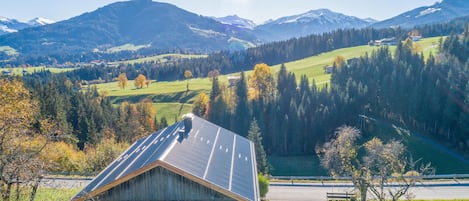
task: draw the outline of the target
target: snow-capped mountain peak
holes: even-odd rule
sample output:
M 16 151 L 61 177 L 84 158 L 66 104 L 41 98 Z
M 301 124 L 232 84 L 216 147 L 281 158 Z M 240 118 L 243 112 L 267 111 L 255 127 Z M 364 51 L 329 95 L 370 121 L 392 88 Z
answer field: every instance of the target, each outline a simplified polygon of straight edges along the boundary
M 363 20 L 369 23 L 373 23 L 378 22 L 378 20 L 371 18 L 367 17 L 369 18 L 364 18 Z
M 36 18 L 31 20 L 27 22 L 21 22 L 21 21 L 0 16 L 0 35 L 17 32 L 20 30 L 31 27 L 42 26 L 48 24 L 54 23 L 54 21 L 43 18 Z
M 217 21 L 223 24 L 226 24 L 242 28 L 249 29 L 253 30 L 255 26 L 256 28 L 256 25 L 253 21 L 246 19 L 240 17 L 236 15 L 229 15 L 229 16 L 217 18 L 213 18 Z
M 441 0 L 429 6 L 424 6 L 408 11 L 389 19 L 371 25 L 376 28 L 396 27 L 398 26 L 406 28 L 411 28 L 415 26 L 426 24 L 430 24 L 442 22 L 450 20 L 456 18 L 460 17 L 467 16 L 469 12 L 469 0 Z
M 5 17 L 1 16 L 0 17 L 0 22 L 4 22 L 2 23 L 8 22 L 11 20 Z
M 334 12 L 328 9 L 320 9 L 316 10 L 312 10 L 308 12 L 301 14 L 290 16 L 284 17 L 276 20 L 270 23 L 280 24 L 301 23 L 305 23 L 318 22 L 321 24 L 335 23 L 339 22 L 348 21 L 364 21 L 360 19 L 355 17 L 349 16 L 347 16 L 343 14 Z
M 261 25 L 255 28 L 263 33 L 267 33 L 266 36 L 269 40 L 285 40 L 294 37 L 299 37 L 314 34 L 328 32 L 333 30 L 351 28 L 360 28 L 368 26 L 371 22 L 353 16 L 349 16 L 326 9 L 320 9 L 316 10 L 312 10 L 305 13 L 284 17 L 278 19 Z
M 28 24 L 32 26 L 41 26 L 49 24 L 56 23 L 52 20 L 51 20 L 44 18 L 37 17 L 33 19 L 29 21 L 28 20 Z

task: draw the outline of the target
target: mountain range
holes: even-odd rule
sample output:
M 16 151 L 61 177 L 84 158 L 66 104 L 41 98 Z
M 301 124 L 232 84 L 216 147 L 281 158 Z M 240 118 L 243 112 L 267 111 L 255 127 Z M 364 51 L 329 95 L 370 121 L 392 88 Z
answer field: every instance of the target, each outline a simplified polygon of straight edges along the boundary
M 236 15 L 231 15 L 227 16 L 218 18 L 214 17 L 213 19 L 223 24 L 225 24 L 233 26 L 240 28 L 248 29 L 253 30 L 257 25 L 251 20 L 242 18 Z
M 417 8 L 387 20 L 379 22 L 369 18 L 365 19 L 349 16 L 326 9 L 313 10 L 305 13 L 272 20 L 258 26 L 252 21 L 235 15 L 219 18 L 202 16 L 179 8 L 171 4 L 154 2 L 150 0 L 135 0 L 114 3 L 70 19 L 54 23 L 48 20 L 40 18 L 32 20 L 27 23 L 7 18 L 0 18 L 0 34 L 9 33 L 0 36 L 0 46 L 10 46 L 22 54 L 43 55 L 66 52 L 72 54 L 96 51 L 103 51 L 128 44 L 150 48 L 170 51 L 176 49 L 200 52 L 208 52 L 220 50 L 238 50 L 258 45 L 263 43 L 328 32 L 338 29 L 373 27 L 378 28 L 385 28 L 399 26 L 407 28 L 430 23 L 444 22 L 462 16 L 469 15 L 469 0 L 445 0 L 430 6 Z
M 435 23 L 448 21 L 452 19 L 469 15 L 469 0 L 443 0 L 445 1 L 438 2 L 431 6 L 426 6 L 417 8 L 394 17 L 380 22 L 374 23 L 372 26 L 375 28 L 400 27 L 407 28 L 411 28 L 415 26 L 426 24 L 431 24 Z
M 10 19 L 5 17 L 0 17 L 0 35 L 17 32 L 23 29 L 32 27 L 41 26 L 54 23 L 54 21 L 47 19 L 38 17 L 28 21 L 29 22 L 22 22 L 18 20 L 14 19 Z
M 299 37 L 314 34 L 328 32 L 339 29 L 356 28 L 362 28 L 371 24 L 373 20 L 358 19 L 357 17 L 349 16 L 326 9 L 321 9 L 317 10 L 313 10 L 302 14 L 284 17 L 269 22 L 255 27 L 256 32 L 260 33 L 261 37 L 269 41 L 284 40 L 294 37 Z
M 63 21 L 48 25 L 23 30 L 18 32 L 0 36 L 0 46 L 10 46 L 22 53 L 40 54 L 44 52 L 57 53 L 66 51 L 73 53 L 99 51 L 126 44 L 143 45 L 161 49 L 182 49 L 203 52 L 224 49 L 241 49 L 250 44 L 257 39 L 252 33 L 236 27 L 222 24 L 210 18 L 201 16 L 187 11 L 170 4 L 154 2 L 150 0 L 139 0 L 114 3 L 91 12 Z

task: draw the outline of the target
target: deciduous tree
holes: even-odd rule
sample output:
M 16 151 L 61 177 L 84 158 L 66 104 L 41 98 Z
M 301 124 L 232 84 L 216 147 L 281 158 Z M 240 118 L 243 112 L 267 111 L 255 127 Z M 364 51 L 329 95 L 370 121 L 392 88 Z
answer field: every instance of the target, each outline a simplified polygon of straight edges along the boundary
M 189 79 L 192 78 L 193 75 L 191 71 L 190 70 L 186 70 L 184 73 L 185 80 L 186 78 L 187 80 L 186 91 L 189 91 Z
M 38 110 L 37 103 L 31 99 L 29 91 L 24 87 L 22 82 L 0 79 L 0 160 L 0 193 L 4 201 L 10 200 L 13 185 L 19 181 L 30 182 L 37 184 L 36 179 L 41 177 L 42 172 L 48 164 L 40 160 L 40 154 L 45 147 L 48 141 L 48 134 L 57 129 L 57 125 L 47 120 L 37 120 Z M 16 197 L 19 198 L 20 185 L 16 185 Z
M 118 80 L 118 84 L 119 88 L 124 89 L 128 86 L 128 80 L 126 74 L 127 73 L 123 73 L 119 74 L 119 75 L 117 79 Z
M 134 83 L 136 88 L 143 88 L 145 86 L 146 82 L 146 78 L 143 74 L 139 74 L 135 80 Z
M 194 102 L 193 106 L 193 110 L 192 110 L 194 114 L 201 117 L 205 117 L 207 113 L 206 114 L 208 107 L 209 101 L 209 97 L 204 93 L 203 92 L 199 94 Z
M 423 165 L 416 169 L 416 162 L 412 158 L 408 159 L 405 155 L 405 148 L 403 144 L 397 141 L 392 140 L 388 143 L 383 143 L 379 138 L 374 138 L 363 145 L 357 143 L 361 135 L 359 130 L 355 128 L 347 126 L 341 126 L 336 132 L 336 138 L 325 144 L 321 163 L 334 177 L 343 176 L 349 176 L 357 189 L 361 200 L 365 201 L 368 190 L 379 200 L 383 201 L 390 198 L 394 201 L 407 194 L 410 188 L 414 186 L 417 182 L 421 181 L 423 175 L 433 174 L 433 170 L 429 164 Z M 364 152 L 359 149 L 365 148 Z M 363 152 L 363 155 L 358 153 Z
M 333 66 L 337 68 L 340 68 L 344 66 L 345 64 L 345 57 L 341 56 L 342 55 L 337 55 L 334 59 Z
M 255 99 L 256 100 L 260 98 L 260 97 L 264 98 L 272 95 L 271 92 L 273 92 L 273 75 L 272 75 L 270 67 L 266 64 L 264 63 L 260 63 L 262 64 L 256 64 L 252 73 L 249 79 L 250 94 L 249 95 L 251 99 Z

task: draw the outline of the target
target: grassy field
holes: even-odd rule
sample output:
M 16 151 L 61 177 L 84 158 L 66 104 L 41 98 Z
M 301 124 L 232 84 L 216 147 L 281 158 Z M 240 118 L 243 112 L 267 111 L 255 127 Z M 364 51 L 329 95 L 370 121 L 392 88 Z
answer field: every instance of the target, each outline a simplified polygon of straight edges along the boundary
M 0 46 L 0 52 L 3 52 L 8 55 L 15 55 L 19 53 L 13 48 L 9 46 Z
M 362 140 L 364 142 L 371 139 L 371 137 L 377 137 L 383 140 L 389 140 L 393 139 L 401 142 L 407 147 L 408 153 L 412 153 L 413 160 L 420 160 L 420 164 L 430 163 L 436 170 L 435 174 L 465 174 L 469 172 L 469 164 L 461 159 L 451 154 L 449 154 L 447 148 L 417 133 L 409 131 L 404 128 L 399 127 L 387 122 L 376 120 L 368 120 L 367 125 L 368 133 L 372 133 L 372 135 L 368 135 L 364 134 Z M 318 157 L 314 155 L 309 156 L 283 157 L 273 156 L 269 156 L 268 159 L 272 169 L 271 174 L 274 176 L 325 176 L 329 174 L 320 166 Z
M 192 104 L 184 103 L 156 103 L 152 105 L 155 109 L 156 113 L 156 117 L 159 121 L 162 117 L 166 118 L 169 124 L 173 123 L 177 120 L 180 120 L 182 115 L 188 113 L 192 111 Z
M 45 188 L 39 187 L 38 190 L 34 200 L 37 201 L 61 201 L 70 200 L 70 198 L 78 193 L 81 189 L 82 188 L 70 188 L 72 189 L 66 188 Z M 29 195 L 25 196 L 20 196 L 20 201 L 29 201 Z M 15 200 L 15 199 L 12 195 L 11 200 Z M 26 193 L 30 193 L 29 189 Z
M 149 62 L 158 62 L 163 63 L 168 61 L 168 59 L 185 59 L 200 58 L 204 58 L 208 56 L 206 55 L 202 55 L 174 54 L 163 54 L 154 56 L 146 57 L 145 57 L 137 59 L 122 61 L 113 62 L 119 64 L 121 63 L 126 64 L 131 64 Z
M 42 71 L 43 70 L 47 70 L 51 72 L 52 73 L 58 73 L 70 71 L 77 69 L 75 68 L 59 68 L 40 66 L 36 66 L 34 67 L 16 68 L 9 68 L 7 69 L 12 71 L 14 75 L 21 75 L 23 74 L 23 70 L 25 70 L 30 74 L 36 72 Z
M 280 156 L 269 156 L 268 161 L 271 169 L 270 174 L 274 176 L 327 176 L 328 172 L 321 167 L 318 157 L 314 155 L 308 156 L 290 156 L 286 157 Z
M 436 140 L 431 140 L 426 136 L 420 134 L 392 124 L 388 122 L 377 120 L 370 120 L 367 122 L 369 133 L 384 140 L 388 140 L 392 139 L 400 141 L 407 147 L 408 153 L 412 153 L 413 160 L 421 160 L 420 163 L 430 163 L 435 169 L 437 174 L 465 174 L 469 172 L 469 162 L 459 158 L 450 153 L 450 150 L 436 142 Z M 364 136 L 364 139 L 368 139 L 372 136 Z
M 124 90 L 117 87 L 117 82 L 106 83 L 97 85 L 100 91 L 107 91 L 109 96 L 113 99 L 114 105 L 124 101 L 135 103 L 143 99 L 148 98 L 152 99 L 157 110 L 157 119 L 165 115 L 169 122 L 174 122 L 173 117 L 177 116 L 183 112 L 188 112 L 196 96 L 202 92 L 209 94 L 211 89 L 211 81 L 207 78 L 195 78 L 189 80 L 190 91 L 186 93 L 186 80 L 167 82 L 153 82 L 149 87 L 141 89 L 136 89 L 133 85 L 133 81 L 129 81 L 129 87 Z M 298 81 L 304 73 L 309 79 L 311 84 L 314 79 L 318 86 L 322 86 L 330 81 L 330 74 L 324 73 L 324 67 L 332 64 L 334 58 L 338 55 L 342 55 L 346 59 L 357 58 L 378 49 L 380 47 L 375 47 L 367 46 L 360 46 L 340 49 L 318 55 L 295 61 L 285 63 L 288 71 L 295 73 Z M 126 63 L 139 63 L 149 61 L 156 61 L 165 62 L 167 58 L 171 57 L 182 58 L 191 58 L 206 57 L 206 55 L 191 55 L 169 54 L 155 56 L 121 62 Z M 438 37 L 424 39 L 418 42 L 424 52 L 435 51 L 439 38 Z M 220 82 L 227 84 L 228 82 L 227 76 L 238 75 L 238 73 L 233 74 L 220 76 Z M 280 65 L 276 65 L 272 67 L 272 72 L 276 75 L 280 69 Z M 390 47 L 390 51 L 394 51 L 396 47 Z M 251 71 L 244 72 L 249 75 Z M 183 109 L 179 109 L 184 103 Z

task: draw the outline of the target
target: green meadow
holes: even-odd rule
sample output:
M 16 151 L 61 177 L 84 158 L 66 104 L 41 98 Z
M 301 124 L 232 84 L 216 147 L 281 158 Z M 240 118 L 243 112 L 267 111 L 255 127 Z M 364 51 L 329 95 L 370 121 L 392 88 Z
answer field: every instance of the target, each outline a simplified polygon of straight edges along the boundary
M 205 55 L 185 54 L 163 54 L 159 55 L 153 56 L 129 60 L 115 62 L 113 63 L 122 64 L 132 64 L 150 62 L 156 62 L 163 63 L 167 62 L 172 59 L 187 59 L 200 58 L 204 58 L 208 56 L 206 55 Z
M 198 94 L 203 92 L 209 95 L 211 88 L 211 82 L 209 78 L 194 78 L 189 80 L 189 85 L 190 91 L 186 91 L 187 80 L 183 80 L 167 82 L 153 82 L 147 87 L 140 89 L 135 89 L 133 80 L 129 80 L 129 87 L 125 89 L 120 89 L 115 81 L 96 85 L 100 91 L 106 91 L 108 96 L 112 98 L 114 104 L 118 104 L 124 101 L 135 103 L 147 98 L 153 100 L 157 113 L 157 118 L 166 117 L 170 123 L 173 122 L 175 117 L 191 110 L 192 104 Z M 313 80 L 320 87 L 330 82 L 331 75 L 325 73 L 325 67 L 331 65 L 336 56 L 340 55 L 348 59 L 359 57 L 376 50 L 381 47 L 378 47 L 366 45 L 340 49 L 325 53 L 286 63 L 285 64 L 287 71 L 295 73 L 298 82 L 302 75 L 306 75 L 310 81 L 311 84 Z M 206 57 L 206 55 L 192 55 L 170 54 L 166 54 L 156 56 L 143 58 L 135 60 L 121 61 L 124 63 L 139 63 L 149 61 L 164 61 L 164 59 L 177 57 L 184 58 L 195 58 Z M 440 37 L 422 39 L 418 43 L 425 55 L 436 51 Z M 238 75 L 238 72 L 233 74 L 223 75 L 219 77 L 221 83 L 228 85 L 228 76 Z M 280 65 L 275 65 L 271 68 L 275 76 L 280 69 Z M 394 51 L 395 47 L 391 46 L 389 51 Z M 245 71 L 246 75 L 250 75 L 251 71 Z

